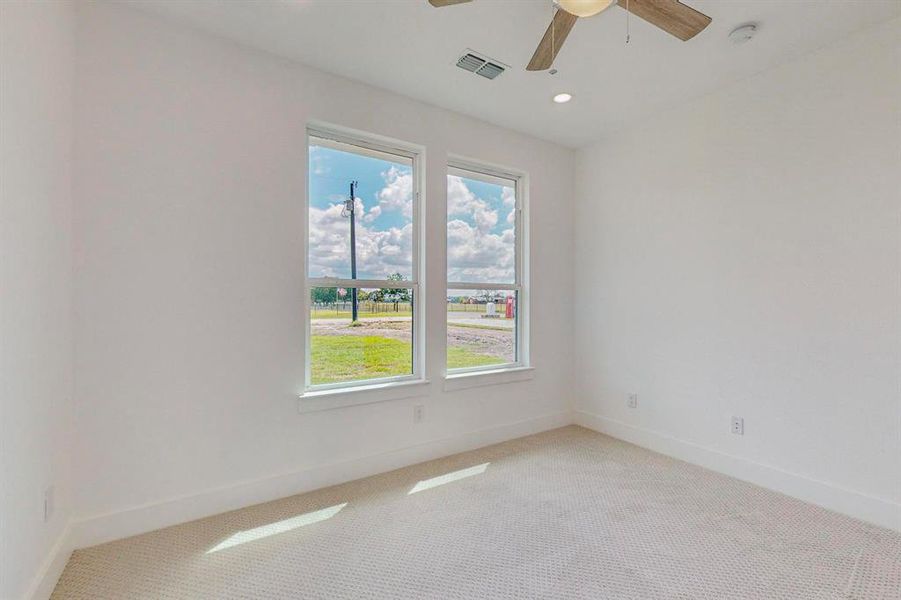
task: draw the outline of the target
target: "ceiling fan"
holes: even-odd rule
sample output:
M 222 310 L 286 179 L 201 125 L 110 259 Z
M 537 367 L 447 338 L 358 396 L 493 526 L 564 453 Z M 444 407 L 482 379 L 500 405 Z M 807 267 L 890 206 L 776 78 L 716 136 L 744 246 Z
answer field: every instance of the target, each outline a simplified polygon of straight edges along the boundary
M 539 71 L 549 69 L 567 36 L 578 19 L 593 16 L 616 4 L 638 17 L 684 41 L 691 39 L 706 27 L 713 20 L 708 16 L 677 0 L 611 0 L 556 0 L 559 7 L 526 68 L 530 71 Z M 431 5 L 438 8 L 469 2 L 473 0 L 429 0 Z

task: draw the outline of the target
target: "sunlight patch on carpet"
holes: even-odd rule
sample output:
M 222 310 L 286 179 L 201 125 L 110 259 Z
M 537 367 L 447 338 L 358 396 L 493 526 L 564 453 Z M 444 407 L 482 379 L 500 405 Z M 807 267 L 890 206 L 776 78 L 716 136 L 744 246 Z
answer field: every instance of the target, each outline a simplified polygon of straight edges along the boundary
M 484 473 L 490 463 L 485 463 L 453 472 L 428 479 L 419 481 L 408 493 L 409 495 L 439 486 L 466 478 Z
M 280 521 L 236 533 L 205 553 L 209 554 L 232 547 L 290 531 L 308 525 L 326 520 L 334 516 L 348 504 L 343 503 L 337 505 L 306 513 Z

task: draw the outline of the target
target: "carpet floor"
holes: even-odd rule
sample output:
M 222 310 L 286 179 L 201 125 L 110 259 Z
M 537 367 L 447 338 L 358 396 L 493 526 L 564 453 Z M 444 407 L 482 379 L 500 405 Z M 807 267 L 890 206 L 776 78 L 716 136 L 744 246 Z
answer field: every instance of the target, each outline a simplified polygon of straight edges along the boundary
M 53 594 L 53 599 L 438 599 L 757 599 L 762 600 L 901 599 L 901 535 L 575 426 L 570 426 L 305 494 L 266 503 L 74 552 Z

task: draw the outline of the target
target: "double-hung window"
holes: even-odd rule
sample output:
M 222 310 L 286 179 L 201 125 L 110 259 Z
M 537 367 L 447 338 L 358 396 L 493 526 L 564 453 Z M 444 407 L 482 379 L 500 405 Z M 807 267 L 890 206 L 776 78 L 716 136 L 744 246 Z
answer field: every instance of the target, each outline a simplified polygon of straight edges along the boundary
M 414 148 L 325 129 L 309 129 L 309 157 L 306 288 L 308 301 L 306 389 L 311 390 L 346 387 L 355 385 L 421 379 L 422 373 L 420 266 L 420 209 L 419 202 L 420 152 Z
M 447 369 L 449 374 L 524 366 L 528 364 L 525 310 L 527 306 L 523 249 L 524 229 L 523 197 L 525 193 L 525 177 L 463 161 L 453 161 L 448 166 L 447 186 Z

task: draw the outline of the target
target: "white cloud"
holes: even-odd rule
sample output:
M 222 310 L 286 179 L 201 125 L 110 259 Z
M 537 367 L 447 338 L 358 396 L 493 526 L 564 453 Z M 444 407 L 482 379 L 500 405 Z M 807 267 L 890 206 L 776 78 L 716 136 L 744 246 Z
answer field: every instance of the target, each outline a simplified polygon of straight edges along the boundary
M 356 210 L 359 217 L 356 227 L 357 278 L 382 279 L 391 273 L 399 272 L 408 277 L 412 274 L 412 226 L 411 222 L 400 228 L 394 227 L 381 231 L 367 227 L 366 223 L 371 222 L 370 217 L 377 207 L 366 213 L 362 201 L 356 199 Z M 343 204 L 337 203 L 325 209 L 310 208 L 309 237 L 310 277 L 339 277 L 348 278 L 350 274 L 350 231 L 349 218 L 341 216 Z
M 465 215 L 471 218 L 480 232 L 486 234 L 494 228 L 498 221 L 498 212 L 490 207 L 487 202 L 474 195 L 468 188 L 462 178 L 455 176 L 448 176 L 448 216 Z
M 455 176 L 448 176 L 448 216 L 468 217 L 472 224 L 460 218 L 448 220 L 448 280 L 463 282 L 513 282 L 515 257 L 514 230 L 510 228 L 498 233 L 492 233 L 498 222 L 498 211 L 491 208 L 488 202 L 479 198 L 469 190 L 462 178 Z M 503 188 L 502 201 L 505 206 L 514 204 L 512 188 Z
M 494 228 L 498 221 L 498 214 L 496 210 L 491 210 L 486 208 L 478 207 L 473 211 L 473 216 L 477 229 L 481 232 L 485 233 L 489 232 Z
M 382 209 L 380 205 L 375 205 L 363 218 L 364 223 L 370 223 L 376 219 L 381 215 Z
M 452 215 L 471 214 L 475 205 L 480 202 L 484 205 L 484 202 L 478 199 L 468 188 L 460 177 L 448 175 L 447 207 L 448 215 Z
M 378 192 L 379 206 L 383 209 L 389 211 L 400 211 L 404 217 L 411 218 L 413 205 L 412 198 L 412 172 L 403 172 L 393 166 L 381 175 L 385 181 L 385 186 Z
M 507 223 L 513 225 L 515 222 L 516 217 L 515 202 L 515 192 L 514 188 L 508 187 L 504 187 L 502 193 L 502 204 L 509 209 L 509 211 L 505 219 Z
M 448 280 L 463 282 L 514 282 L 514 233 L 512 228 L 505 230 L 499 234 L 486 233 L 462 220 L 455 219 L 448 222 Z

